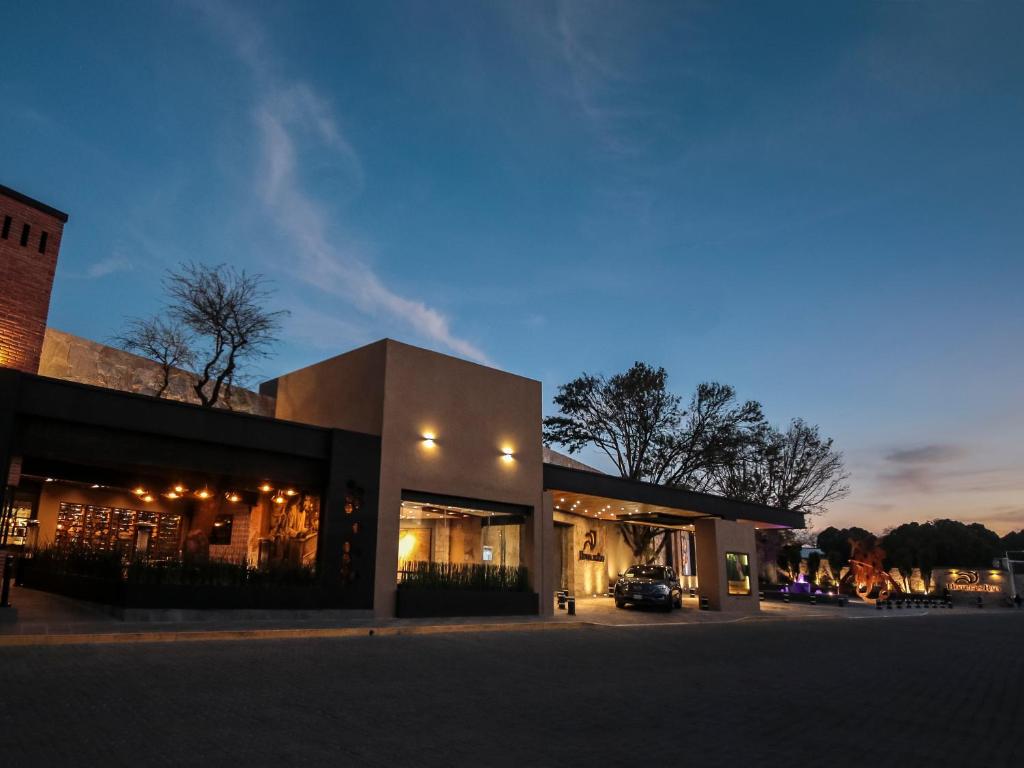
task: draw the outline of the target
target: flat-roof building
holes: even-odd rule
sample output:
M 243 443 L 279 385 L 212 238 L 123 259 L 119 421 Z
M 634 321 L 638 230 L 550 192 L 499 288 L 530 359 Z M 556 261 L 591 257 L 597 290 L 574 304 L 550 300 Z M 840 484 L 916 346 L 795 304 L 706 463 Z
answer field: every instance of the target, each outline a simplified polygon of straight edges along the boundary
M 36 296 L 36 282 L 55 269 L 63 221 L 68 217 L 0 187 L 0 221 L 49 216 L 28 226 L 49 232 L 48 251 L 37 265 L 21 245 L 0 245 L 2 294 L 14 298 L 0 340 L 0 470 L 5 477 L 5 542 L 100 553 L 172 572 L 176 561 L 241 563 L 257 572 L 303 572 L 309 589 L 274 592 L 274 603 L 369 609 L 379 616 L 467 613 L 551 613 L 557 589 L 580 595 L 601 595 L 635 557 L 621 534 L 622 526 L 656 527 L 664 542 L 659 558 L 715 609 L 757 611 L 755 530 L 767 527 L 802 527 L 802 517 L 795 513 L 606 475 L 543 449 L 541 382 L 387 338 L 266 382 L 257 393 L 241 393 L 232 402 L 241 410 L 205 409 L 188 401 L 188 387 L 179 387 L 181 402 L 149 395 L 153 363 L 45 327 L 47 302 Z M 181 603 L 235 605 L 240 596 L 192 598 L 186 589 L 171 590 L 166 577 L 161 586 L 117 593 L 158 607 Z M 16 299 L 27 290 L 32 298 L 25 308 Z

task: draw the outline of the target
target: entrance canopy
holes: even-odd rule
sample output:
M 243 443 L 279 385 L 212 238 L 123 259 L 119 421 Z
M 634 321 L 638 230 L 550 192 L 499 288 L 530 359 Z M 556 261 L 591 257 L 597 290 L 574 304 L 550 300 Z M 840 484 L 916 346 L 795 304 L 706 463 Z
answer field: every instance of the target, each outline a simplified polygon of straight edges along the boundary
M 804 528 L 803 515 L 796 512 L 695 492 L 552 464 L 544 463 L 544 488 L 552 493 L 556 510 L 610 521 L 644 523 L 661 527 L 680 527 L 690 525 L 698 518 L 713 517 L 731 521 L 752 523 L 759 528 Z

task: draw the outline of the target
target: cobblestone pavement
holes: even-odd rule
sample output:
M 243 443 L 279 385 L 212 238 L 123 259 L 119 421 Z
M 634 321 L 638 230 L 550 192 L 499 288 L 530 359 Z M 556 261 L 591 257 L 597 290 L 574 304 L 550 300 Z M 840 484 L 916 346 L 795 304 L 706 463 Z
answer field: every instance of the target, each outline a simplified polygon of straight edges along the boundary
M 1024 613 L 988 612 L 875 617 L 864 611 L 835 620 L 800 618 L 709 624 L 580 628 L 570 632 L 524 632 L 207 643 L 0 648 L 0 763 L 3 767 L 104 765 L 387 766 L 621 765 L 762 766 L 1011 766 L 1024 760 Z

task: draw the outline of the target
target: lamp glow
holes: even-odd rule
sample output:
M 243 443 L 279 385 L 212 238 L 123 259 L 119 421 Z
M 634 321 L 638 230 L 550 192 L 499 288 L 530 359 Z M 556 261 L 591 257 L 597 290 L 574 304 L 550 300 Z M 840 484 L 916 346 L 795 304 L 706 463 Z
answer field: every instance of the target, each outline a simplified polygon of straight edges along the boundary
M 434 433 L 430 432 L 424 432 L 422 438 L 423 444 L 427 447 L 433 447 L 436 441 L 436 437 Z
M 272 489 L 272 486 L 268 483 L 264 483 L 264 484 L 260 486 L 259 490 L 265 493 L 269 493 Z
M 514 451 L 510 448 L 507 447 L 502 449 L 502 459 L 507 462 L 510 462 L 514 460 Z

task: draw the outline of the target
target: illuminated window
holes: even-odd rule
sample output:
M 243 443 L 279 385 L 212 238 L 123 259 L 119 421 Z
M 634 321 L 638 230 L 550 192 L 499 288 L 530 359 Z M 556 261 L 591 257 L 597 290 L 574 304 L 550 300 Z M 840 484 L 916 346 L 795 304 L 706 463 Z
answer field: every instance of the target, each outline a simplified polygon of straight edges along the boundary
M 749 557 L 746 553 L 726 552 L 725 561 L 729 595 L 751 595 Z

